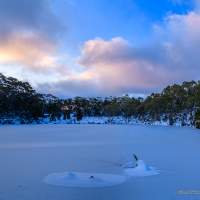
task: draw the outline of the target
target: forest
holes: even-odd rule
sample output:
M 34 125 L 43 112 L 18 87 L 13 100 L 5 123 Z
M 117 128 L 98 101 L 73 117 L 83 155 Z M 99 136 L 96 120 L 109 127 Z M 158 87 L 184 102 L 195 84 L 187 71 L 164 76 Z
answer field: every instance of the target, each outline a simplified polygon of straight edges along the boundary
M 176 84 L 168 86 L 159 93 L 153 93 L 145 98 L 135 98 L 128 95 L 117 97 L 112 97 L 100 98 L 102 97 L 90 98 L 78 97 L 65 99 L 61 99 L 50 94 L 41 94 L 35 91 L 28 82 L 23 82 L 12 77 L 7 77 L 0 73 L 0 124 L 12 124 L 17 121 L 22 124 L 37 123 L 42 123 L 43 119 L 47 118 L 51 121 L 58 120 L 68 120 L 73 117 L 78 122 L 84 117 L 103 117 L 105 116 L 110 118 L 120 116 L 127 120 L 127 122 L 131 119 L 136 119 L 142 122 L 167 121 L 169 125 L 174 125 L 177 120 L 181 122 L 181 126 L 192 126 L 200 129 L 200 81 L 183 82 L 182 84 Z

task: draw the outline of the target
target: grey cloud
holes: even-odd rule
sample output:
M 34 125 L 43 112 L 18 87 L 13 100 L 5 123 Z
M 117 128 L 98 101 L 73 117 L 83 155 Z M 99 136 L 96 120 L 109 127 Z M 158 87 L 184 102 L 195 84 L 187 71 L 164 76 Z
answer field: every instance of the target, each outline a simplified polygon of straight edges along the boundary
M 62 81 L 54 83 L 39 84 L 36 88 L 39 92 L 44 93 L 51 93 L 57 96 L 64 98 L 80 96 L 87 97 L 95 97 L 102 96 L 100 97 L 113 96 L 119 96 L 125 94 L 134 94 L 139 96 L 148 94 L 152 91 L 152 87 L 151 89 L 147 88 L 142 88 L 133 86 L 129 86 L 125 88 L 121 87 L 121 88 L 106 89 L 105 87 L 99 87 L 101 86 L 95 84 L 90 81 L 86 81 L 82 80 L 78 81 L 79 80 L 74 81 L 70 80 L 65 80 L 67 81 Z M 154 91 L 158 91 L 160 89 L 158 88 L 154 88 Z
M 50 0 L 0 0 L 0 39 L 3 38 L 9 38 L 9 34 L 13 34 L 16 32 L 24 31 L 37 32 L 37 34 L 41 34 L 46 36 L 47 38 L 50 37 L 56 37 L 56 35 L 60 33 L 60 31 L 64 30 L 64 26 L 61 24 L 52 10 Z

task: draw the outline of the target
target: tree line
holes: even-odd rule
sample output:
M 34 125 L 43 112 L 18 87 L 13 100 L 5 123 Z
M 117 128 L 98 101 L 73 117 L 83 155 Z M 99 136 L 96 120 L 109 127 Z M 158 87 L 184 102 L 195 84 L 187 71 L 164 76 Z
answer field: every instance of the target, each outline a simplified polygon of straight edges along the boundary
M 60 119 L 67 120 L 71 119 L 72 117 L 79 121 L 85 116 L 91 117 L 96 116 L 101 117 L 105 116 L 110 117 L 122 116 L 128 121 L 131 119 L 137 119 L 142 122 L 166 121 L 171 125 L 179 121 L 182 126 L 191 125 L 200 128 L 200 81 L 196 82 L 195 81 L 185 82 L 168 86 L 159 93 L 153 93 L 145 98 L 135 98 L 127 95 L 119 97 L 111 97 L 103 98 L 99 97 L 95 98 L 90 98 L 78 97 L 65 99 L 61 99 L 49 94 L 41 94 L 36 92 L 28 82 L 23 82 L 11 77 L 7 77 L 0 73 L 0 123 L 3 124 L 12 123 L 16 120 L 23 124 L 32 122 L 41 123 L 43 119 L 47 118 L 51 121 L 60 120 Z

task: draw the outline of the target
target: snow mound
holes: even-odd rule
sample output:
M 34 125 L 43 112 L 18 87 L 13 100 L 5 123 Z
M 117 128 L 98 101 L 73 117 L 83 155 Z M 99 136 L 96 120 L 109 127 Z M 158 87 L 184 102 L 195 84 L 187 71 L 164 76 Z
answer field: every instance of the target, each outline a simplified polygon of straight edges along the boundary
M 69 187 L 91 188 L 102 187 L 108 187 L 113 186 L 124 183 L 124 182 L 130 178 L 135 177 L 151 176 L 160 174 L 159 173 L 159 171 L 153 167 L 146 165 L 143 160 L 138 160 L 136 167 L 133 162 L 129 162 L 124 165 L 123 166 L 123 170 L 124 174 L 122 175 L 109 174 L 97 173 L 88 173 L 74 172 L 70 172 L 54 173 L 47 176 L 44 180 L 44 182 L 51 185 Z
M 69 187 L 82 187 L 87 188 L 103 187 L 107 187 L 116 185 L 121 184 L 126 181 L 126 177 L 124 176 L 117 175 L 111 174 L 91 173 L 70 172 L 69 172 L 66 172 L 62 173 L 54 173 L 47 176 L 44 180 L 44 182 L 51 185 Z
M 159 174 L 159 170 L 158 170 L 153 167 L 146 165 L 144 161 L 143 160 L 139 160 L 138 162 L 137 160 L 137 166 L 135 167 L 127 167 L 127 168 L 125 167 L 124 172 L 127 175 L 131 177 L 135 177 L 150 176 L 157 175 Z M 126 166 L 130 166 L 131 165 L 126 165 Z

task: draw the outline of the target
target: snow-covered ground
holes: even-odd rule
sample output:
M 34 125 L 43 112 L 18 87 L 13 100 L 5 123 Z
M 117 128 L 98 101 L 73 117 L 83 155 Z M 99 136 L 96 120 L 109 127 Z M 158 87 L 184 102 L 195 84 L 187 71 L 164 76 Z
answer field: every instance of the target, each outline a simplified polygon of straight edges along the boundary
M 135 199 L 140 200 L 200 199 L 200 175 L 199 171 L 200 167 L 200 161 L 199 157 L 200 147 L 200 133 L 198 129 L 187 128 L 140 125 L 81 125 L 22 125 L 0 126 L 0 162 L 1 166 L 0 175 L 0 199 L 5 200 L 62 200 L 66 199 L 73 200 L 131 200 Z M 115 186 L 98 188 L 59 187 L 46 184 L 43 180 L 50 174 L 68 171 L 73 171 L 81 173 L 124 175 L 124 170 L 121 165 L 130 161 L 132 157 L 133 152 L 141 159 L 145 161 L 148 165 L 156 167 L 160 170 L 160 174 L 156 176 L 139 177 L 132 177 Z M 196 190 L 196 194 L 189 194 Z
M 165 120 L 165 116 L 161 117 L 161 120 L 159 121 L 147 120 L 143 119 L 143 120 L 136 118 L 132 117 L 128 119 L 121 116 L 108 117 L 104 116 L 100 117 L 83 117 L 82 120 L 78 121 L 77 122 L 76 117 L 72 116 L 71 119 L 63 119 L 63 115 L 60 119 L 58 119 L 51 121 L 49 117 L 48 116 L 44 118 L 42 118 L 36 122 L 36 121 L 31 122 L 33 123 L 28 122 L 31 124 L 107 124 L 126 125 L 156 125 L 161 126 L 159 125 L 165 126 L 169 126 L 170 124 L 169 120 Z M 183 126 L 182 123 L 185 126 L 189 127 L 193 127 L 192 121 L 194 121 L 189 118 L 190 115 L 188 115 L 183 122 L 181 116 L 177 116 L 176 120 L 174 121 L 173 126 Z M 12 124 L 19 125 L 21 124 L 21 120 L 18 118 L 12 118 L 10 119 L 3 119 L 0 121 L 0 125 Z
M 61 119 L 60 120 L 50 121 L 49 118 L 48 118 L 41 120 L 41 124 L 109 124 L 126 125 L 140 125 L 144 124 L 151 125 L 156 125 L 169 126 L 169 120 L 165 120 L 161 119 L 160 121 L 146 121 L 142 120 L 132 117 L 128 119 L 125 118 L 121 116 L 116 116 L 114 117 L 83 117 L 83 119 L 79 121 L 77 121 L 75 117 L 73 117 L 69 120 L 65 120 Z M 177 118 L 174 122 L 173 126 L 182 126 L 181 120 L 181 116 L 180 118 Z M 192 125 L 191 120 L 187 119 L 184 122 L 185 126 L 192 127 Z

